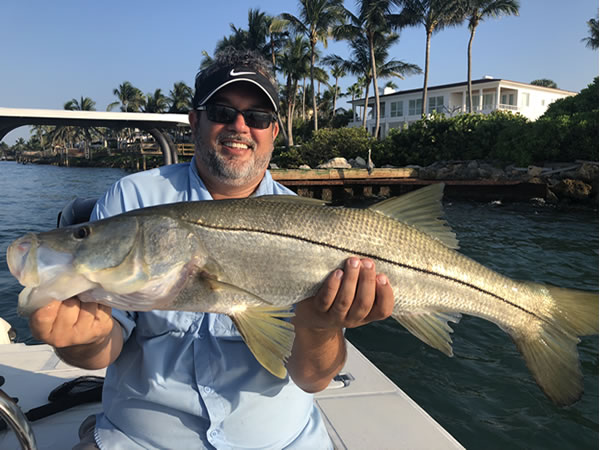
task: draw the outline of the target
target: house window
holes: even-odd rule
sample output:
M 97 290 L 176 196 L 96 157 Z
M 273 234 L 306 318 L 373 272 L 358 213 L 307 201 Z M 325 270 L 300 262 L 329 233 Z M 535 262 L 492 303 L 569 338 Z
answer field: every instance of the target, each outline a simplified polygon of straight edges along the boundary
M 488 94 L 485 94 L 483 97 L 483 108 L 486 109 L 493 109 L 494 107 L 494 94 L 492 93 Z
M 502 104 L 507 105 L 514 105 L 514 94 L 503 94 L 502 97 Z
M 409 115 L 419 115 L 421 114 L 422 104 L 422 99 L 415 99 L 413 100 L 409 100 Z
M 380 117 L 382 118 L 386 116 L 385 113 L 385 109 L 386 103 L 384 102 L 380 102 Z
M 522 93 L 521 96 L 521 106 L 527 107 L 529 106 L 530 94 L 528 93 Z
M 443 112 L 444 101 L 444 97 L 442 96 L 437 96 L 435 97 L 430 97 L 428 103 L 428 113 L 431 113 L 435 111 L 438 112 Z
M 403 115 L 403 101 L 399 101 L 395 102 L 391 102 L 391 104 L 390 113 L 391 117 L 402 117 Z
M 478 110 L 479 106 L 479 95 L 472 95 L 472 104 L 473 110 Z

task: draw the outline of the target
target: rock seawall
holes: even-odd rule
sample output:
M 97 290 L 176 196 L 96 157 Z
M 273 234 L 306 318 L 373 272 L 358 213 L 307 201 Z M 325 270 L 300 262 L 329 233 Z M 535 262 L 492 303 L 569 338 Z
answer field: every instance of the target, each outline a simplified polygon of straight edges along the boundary
M 417 166 L 407 166 L 413 173 L 412 177 L 424 180 L 490 180 L 499 182 L 506 181 L 516 181 L 546 185 L 546 194 L 544 201 L 551 204 L 583 203 L 598 206 L 599 198 L 598 182 L 599 178 L 599 163 L 592 161 L 577 161 L 570 163 L 546 163 L 542 165 L 533 165 L 525 168 L 512 165 L 507 166 L 496 162 L 472 160 L 462 161 L 441 161 L 425 167 Z M 367 163 L 361 158 L 347 160 L 343 158 L 335 158 L 319 166 L 319 168 L 367 168 Z M 383 168 L 391 168 L 394 166 L 383 166 Z M 307 165 L 303 168 L 309 169 Z

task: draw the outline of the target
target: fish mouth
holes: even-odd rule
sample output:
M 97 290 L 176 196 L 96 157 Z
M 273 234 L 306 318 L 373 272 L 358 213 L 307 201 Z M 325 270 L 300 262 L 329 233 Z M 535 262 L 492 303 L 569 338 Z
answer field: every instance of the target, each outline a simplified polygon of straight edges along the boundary
M 72 267 L 73 255 L 67 252 L 62 252 L 43 246 L 35 234 L 29 234 L 11 243 L 7 250 L 7 264 L 12 275 L 18 280 L 20 284 L 26 287 L 37 287 L 53 279 L 60 274 Z
M 10 244 L 7 250 L 7 262 L 9 270 L 14 277 L 18 280 L 21 285 L 26 286 L 32 286 L 39 285 L 39 278 L 37 275 L 37 263 L 36 259 L 37 239 L 34 234 L 29 234 Z

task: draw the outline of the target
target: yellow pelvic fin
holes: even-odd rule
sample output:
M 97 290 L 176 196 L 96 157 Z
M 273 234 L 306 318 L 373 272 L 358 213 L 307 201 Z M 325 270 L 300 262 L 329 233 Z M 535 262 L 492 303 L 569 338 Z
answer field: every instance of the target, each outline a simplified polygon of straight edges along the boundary
M 447 224 L 445 220 L 441 219 L 444 214 L 441 202 L 443 194 L 444 184 L 440 183 L 431 185 L 408 193 L 399 197 L 390 198 L 369 207 L 369 209 L 414 227 L 426 234 L 438 240 L 448 247 L 454 249 L 458 249 L 459 245 L 455 234 Z
M 290 357 L 295 334 L 293 325 L 287 321 L 282 319 L 293 317 L 294 313 L 287 308 L 277 308 L 266 306 L 264 307 L 252 307 L 230 316 L 252 353 L 261 365 L 272 374 L 279 378 L 285 378 L 287 373 L 285 362 Z
M 439 350 L 448 356 L 453 356 L 452 341 L 450 335 L 453 331 L 448 322 L 458 323 L 462 317 L 461 314 L 456 314 L 426 311 L 420 312 L 393 316 L 398 322 L 414 335 L 430 346 Z

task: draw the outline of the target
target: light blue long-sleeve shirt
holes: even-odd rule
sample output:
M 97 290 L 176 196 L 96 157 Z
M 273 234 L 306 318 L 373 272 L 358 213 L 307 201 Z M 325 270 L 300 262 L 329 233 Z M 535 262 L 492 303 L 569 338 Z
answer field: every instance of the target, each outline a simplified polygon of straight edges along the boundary
M 113 316 L 123 325 L 125 341 L 121 354 L 107 371 L 103 394 L 103 413 L 98 415 L 95 433 L 96 442 L 101 449 L 143 449 L 160 448 L 192 449 L 207 448 L 230 449 L 332 448 L 331 442 L 312 396 L 298 388 L 288 376 L 282 380 L 270 374 L 256 361 L 229 318 L 225 315 L 174 311 L 126 312 L 113 309 Z M 111 216 L 137 208 L 182 201 L 211 200 L 211 196 L 200 178 L 193 159 L 191 163 L 172 165 L 128 176 L 115 183 L 96 205 L 92 214 L 92 220 Z M 273 180 L 268 171 L 254 195 L 294 193 Z

